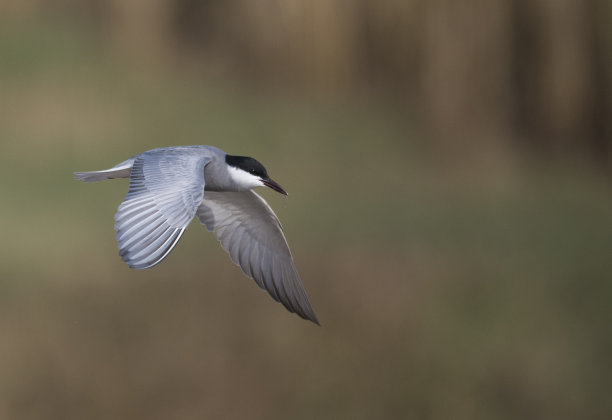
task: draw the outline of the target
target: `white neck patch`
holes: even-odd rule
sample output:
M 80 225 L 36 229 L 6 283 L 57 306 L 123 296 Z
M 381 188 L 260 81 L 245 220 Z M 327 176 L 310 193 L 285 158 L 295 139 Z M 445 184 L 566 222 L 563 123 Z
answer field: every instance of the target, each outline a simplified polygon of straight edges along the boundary
M 228 170 L 230 177 L 239 190 L 246 190 L 257 187 L 263 186 L 263 184 L 259 177 L 251 174 L 241 169 L 232 166 L 228 166 Z

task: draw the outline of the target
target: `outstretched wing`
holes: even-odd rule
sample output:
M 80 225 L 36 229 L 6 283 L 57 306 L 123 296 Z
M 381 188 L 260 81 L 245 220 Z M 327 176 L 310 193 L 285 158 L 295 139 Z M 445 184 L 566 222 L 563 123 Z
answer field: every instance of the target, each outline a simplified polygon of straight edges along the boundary
M 115 217 L 115 227 L 120 256 L 131 268 L 144 269 L 156 265 L 171 251 L 194 216 L 204 194 L 204 168 L 211 160 L 210 156 L 196 152 L 192 149 L 156 149 L 136 156 L 131 169 L 129 190 L 125 199 L 119 207 Z
M 280 302 L 291 312 L 297 313 L 301 317 L 319 324 L 300 279 L 280 223 L 273 211 L 263 198 L 251 190 L 242 192 L 219 192 L 207 191 L 202 202 L 197 211 L 197 216 L 202 224 L 215 234 L 224 250 L 228 252 L 233 262 L 240 266 L 245 274 L 256 281 L 259 287 L 266 290 L 276 301 Z

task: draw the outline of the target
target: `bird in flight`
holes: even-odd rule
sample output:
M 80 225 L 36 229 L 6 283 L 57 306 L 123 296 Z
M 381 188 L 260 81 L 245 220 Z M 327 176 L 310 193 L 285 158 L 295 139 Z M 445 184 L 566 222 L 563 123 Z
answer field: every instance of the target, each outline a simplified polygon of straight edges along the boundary
M 130 178 L 129 189 L 115 216 L 115 227 L 120 257 L 133 269 L 150 268 L 161 262 L 172 250 L 195 215 L 204 226 L 214 234 L 233 262 L 241 267 L 242 271 L 288 310 L 319 325 L 296 268 L 280 222 L 269 205 L 252 188 L 266 186 L 286 196 L 285 190 L 269 177 L 263 165 L 253 158 L 229 155 L 214 146 L 178 146 L 150 150 L 135 156 L 106 170 L 74 173 L 76 179 L 89 182 L 118 178 Z

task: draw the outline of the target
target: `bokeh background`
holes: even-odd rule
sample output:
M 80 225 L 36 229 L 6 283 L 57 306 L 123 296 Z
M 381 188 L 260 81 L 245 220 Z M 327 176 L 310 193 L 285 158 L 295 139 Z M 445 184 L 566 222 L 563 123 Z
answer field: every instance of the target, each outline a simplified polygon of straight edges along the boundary
M 0 419 L 340 419 L 405 418 L 424 419 L 612 419 L 612 4 L 609 0 L 232 0 L 1 0 L 0 5 L 0 226 Z M 288 313 L 241 274 L 203 227 L 195 221 L 171 255 L 159 266 L 146 271 L 131 271 L 117 256 L 112 217 L 128 188 L 125 179 L 89 185 L 72 180 L 72 171 L 104 169 L 151 147 L 212 143 L 230 153 L 255 156 L 290 193 L 287 199 L 270 191 L 261 192 L 279 214 L 322 328 Z

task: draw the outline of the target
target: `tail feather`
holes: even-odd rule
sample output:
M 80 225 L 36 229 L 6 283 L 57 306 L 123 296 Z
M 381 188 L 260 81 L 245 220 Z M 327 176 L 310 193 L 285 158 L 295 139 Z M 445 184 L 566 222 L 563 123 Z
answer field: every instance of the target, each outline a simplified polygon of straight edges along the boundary
M 101 181 L 109 179 L 122 178 L 128 178 L 130 175 L 132 165 L 134 161 L 133 157 L 109 169 L 105 170 L 98 171 L 80 172 L 74 172 L 75 180 L 81 180 L 85 182 L 94 182 Z
M 129 177 L 130 171 L 129 169 L 121 171 L 111 171 L 113 172 L 105 171 L 77 172 L 74 172 L 75 179 L 80 180 L 86 182 L 94 182 L 117 178 L 125 178 Z

